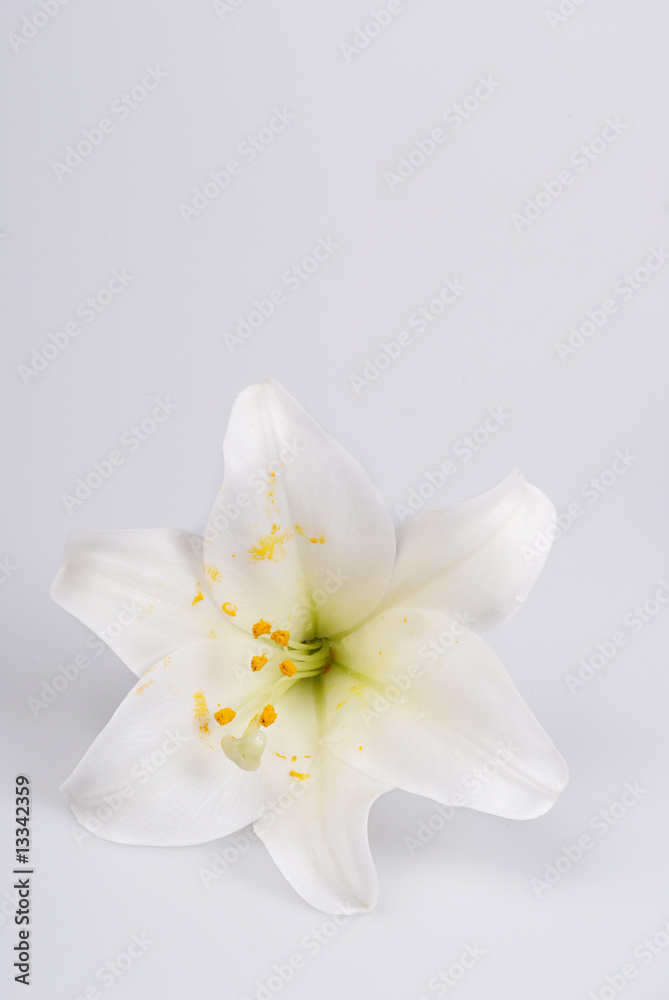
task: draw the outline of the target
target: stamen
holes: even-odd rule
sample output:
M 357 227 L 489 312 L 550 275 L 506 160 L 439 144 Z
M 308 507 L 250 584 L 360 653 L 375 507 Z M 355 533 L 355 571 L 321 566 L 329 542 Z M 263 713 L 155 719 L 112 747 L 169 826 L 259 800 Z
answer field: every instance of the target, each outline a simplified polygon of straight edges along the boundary
M 290 637 L 290 632 L 283 630 L 275 630 L 269 637 L 278 644 L 285 647 L 288 645 Z
M 271 632 L 271 624 L 267 622 L 261 619 L 252 626 L 252 631 L 255 639 L 260 636 L 268 634 Z
M 255 672 L 260 670 L 268 662 L 268 658 L 265 654 L 252 657 L 251 662 L 251 669 Z
M 259 722 L 263 727 L 267 727 L 275 722 L 277 717 L 277 714 L 274 708 L 271 704 L 267 704 L 260 715 Z
M 287 677 L 292 677 L 297 673 L 297 669 L 295 665 L 289 660 L 285 660 L 280 663 L 279 668 L 282 674 Z
M 235 718 L 237 713 L 232 709 L 228 707 L 215 711 L 214 717 L 219 724 L 223 726 L 229 723 Z

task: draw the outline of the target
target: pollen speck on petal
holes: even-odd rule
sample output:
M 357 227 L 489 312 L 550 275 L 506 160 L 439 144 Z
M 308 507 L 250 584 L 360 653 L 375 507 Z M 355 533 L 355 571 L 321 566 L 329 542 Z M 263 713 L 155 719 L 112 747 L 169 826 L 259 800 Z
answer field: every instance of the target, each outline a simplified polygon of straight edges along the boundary
M 276 561 L 285 556 L 284 543 L 292 537 L 292 530 L 288 529 L 281 531 L 279 525 L 273 524 L 271 531 L 269 534 L 259 539 L 257 544 L 249 548 L 249 562 L 258 562 L 262 560 Z
M 300 780 L 304 780 L 309 777 L 309 773 L 301 773 L 294 770 L 291 770 L 289 773 L 291 777 L 296 778 Z
M 236 606 L 233 605 L 229 602 L 224 602 L 222 605 L 222 610 L 227 614 L 232 617 L 236 616 L 237 610 Z
M 201 590 L 201 584 L 198 583 L 198 590 L 195 596 L 192 601 L 192 606 L 193 606 L 200 601 L 204 600 L 204 596 Z
M 194 717 L 199 726 L 201 737 L 210 731 L 208 721 L 209 713 L 204 693 L 201 689 L 193 693 L 194 707 Z

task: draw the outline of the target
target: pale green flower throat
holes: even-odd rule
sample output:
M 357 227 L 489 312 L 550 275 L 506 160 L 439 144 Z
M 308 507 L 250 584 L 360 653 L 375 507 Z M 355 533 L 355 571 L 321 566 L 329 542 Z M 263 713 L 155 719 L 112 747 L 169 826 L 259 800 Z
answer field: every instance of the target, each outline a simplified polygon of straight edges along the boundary
M 214 717 L 221 726 L 229 724 L 238 714 L 247 712 L 253 715 L 241 736 L 225 735 L 220 742 L 227 758 L 244 770 L 251 771 L 258 769 L 266 746 L 267 738 L 264 730 L 276 720 L 278 714 L 274 706 L 294 684 L 303 679 L 316 677 L 327 673 L 332 665 L 333 651 L 327 638 L 315 638 L 302 642 L 291 640 L 289 631 L 279 629 L 272 631 L 269 623 L 261 619 L 252 628 L 254 638 L 266 643 L 267 652 L 252 657 L 251 670 L 256 673 L 268 663 L 277 664 L 281 675 L 270 689 L 269 685 L 246 698 L 236 709 L 224 708 L 214 713 Z

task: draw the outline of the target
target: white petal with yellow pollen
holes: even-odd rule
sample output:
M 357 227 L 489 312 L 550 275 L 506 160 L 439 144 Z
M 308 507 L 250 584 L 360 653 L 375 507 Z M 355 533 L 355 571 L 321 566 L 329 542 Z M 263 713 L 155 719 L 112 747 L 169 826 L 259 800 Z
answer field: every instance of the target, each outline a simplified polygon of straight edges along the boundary
M 456 621 L 436 613 L 410 609 L 394 609 L 380 615 L 337 644 L 337 660 L 359 673 L 355 675 L 333 668 L 327 676 L 327 744 L 333 753 L 376 779 L 446 804 L 461 805 L 518 820 L 541 815 L 550 807 L 567 783 L 567 770 L 564 761 L 523 700 L 493 651 L 479 637 Z
M 256 643 L 242 638 L 199 640 L 151 668 L 130 692 L 64 785 L 76 817 L 87 829 L 106 839 L 130 844 L 179 845 L 205 842 L 234 832 L 265 813 L 293 783 L 286 748 L 303 755 L 313 751 L 315 733 L 313 711 L 304 730 L 293 733 L 287 725 L 288 715 L 282 722 L 283 700 L 276 702 L 277 720 L 266 729 L 268 743 L 259 771 L 243 771 L 227 758 L 221 747 L 221 738 L 228 733 L 239 735 L 254 712 L 253 706 L 241 709 L 244 699 L 257 694 L 258 711 L 266 704 L 267 689 L 282 676 L 268 665 L 260 674 L 242 669 Z M 226 706 L 238 711 L 234 719 L 222 727 L 213 714 Z
M 217 635 L 233 634 L 235 628 L 217 607 L 205 581 L 202 563 L 202 538 L 176 528 L 151 530 L 95 531 L 77 532 L 69 536 L 63 564 L 51 586 L 51 595 L 57 603 L 79 619 L 108 644 L 139 677 L 162 657 L 213 632 Z
M 495 488 L 469 501 L 443 509 L 423 510 L 397 526 L 397 558 L 389 590 L 382 602 L 383 607 L 418 607 L 462 617 L 477 633 L 507 621 L 521 606 L 543 567 L 550 551 L 555 521 L 555 509 L 546 496 L 515 470 Z
M 268 812 L 254 824 L 255 831 L 286 878 L 303 898 L 322 911 L 332 913 L 359 913 L 371 909 L 377 900 L 377 878 L 370 851 L 367 832 L 368 814 L 373 801 L 389 787 L 366 776 L 332 755 L 326 746 L 316 744 L 309 757 L 290 762 L 295 782 L 275 811 Z M 308 682 L 296 686 L 291 693 L 290 712 L 296 726 L 303 716 L 314 713 L 313 696 Z
M 364 470 L 339 444 L 329 437 L 281 386 L 270 381 L 245 389 L 234 403 L 224 445 L 224 480 L 205 533 L 205 561 L 216 564 L 221 579 L 208 578 L 218 604 L 231 600 L 237 608 L 235 622 L 248 629 L 261 618 L 272 621 L 273 628 L 287 629 L 297 641 L 306 634 L 333 635 L 351 627 L 372 612 L 389 585 L 395 553 L 394 527 L 386 506 Z

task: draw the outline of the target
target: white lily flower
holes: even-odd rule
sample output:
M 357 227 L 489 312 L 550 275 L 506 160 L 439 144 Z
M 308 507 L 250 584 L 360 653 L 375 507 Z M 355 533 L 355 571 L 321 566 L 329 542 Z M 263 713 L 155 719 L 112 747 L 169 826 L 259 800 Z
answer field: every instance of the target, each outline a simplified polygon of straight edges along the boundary
M 371 909 L 377 897 L 377 880 L 366 835 L 371 802 L 392 787 L 519 820 L 544 814 L 568 782 L 565 763 L 520 696 L 496 656 L 476 633 L 512 617 L 538 576 L 546 555 L 527 560 L 522 550 L 554 522 L 554 509 L 546 497 L 515 472 L 483 496 L 447 509 L 422 511 L 395 528 L 379 494 L 361 467 L 277 383 L 267 382 L 247 388 L 235 401 L 224 445 L 224 480 L 203 539 L 181 530 L 82 532 L 69 537 L 65 561 L 52 586 L 53 599 L 104 639 L 140 678 L 64 785 L 74 814 L 85 828 L 115 842 L 149 845 L 192 845 L 223 837 L 251 823 L 286 878 L 307 901 L 325 912 L 355 913 Z

